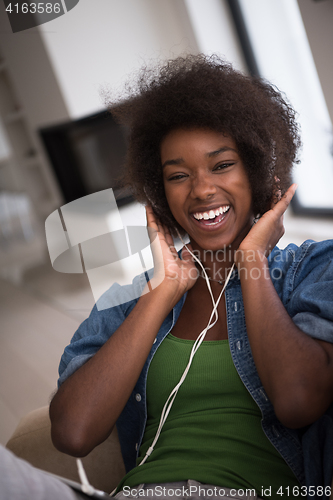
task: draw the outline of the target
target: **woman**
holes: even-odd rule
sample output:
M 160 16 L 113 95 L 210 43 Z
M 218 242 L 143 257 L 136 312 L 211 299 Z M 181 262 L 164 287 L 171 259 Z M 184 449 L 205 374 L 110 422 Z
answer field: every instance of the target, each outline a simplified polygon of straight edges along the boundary
M 118 106 L 117 116 L 130 126 L 128 165 L 130 182 L 138 199 L 146 204 L 148 227 L 157 234 L 161 249 L 154 254 L 154 274 L 143 289 L 142 277 L 134 280 L 132 287 L 141 287 L 143 293 L 139 300 L 131 299 L 131 287 L 112 287 L 107 295 L 122 294 L 122 305 L 98 312 L 96 307 L 74 336 L 61 361 L 59 389 L 50 406 L 53 441 L 61 451 L 77 456 L 84 456 L 107 437 L 116 423 L 127 473 L 118 489 L 120 498 L 142 483 L 188 485 L 188 480 L 225 489 L 254 489 L 258 496 L 306 495 L 310 468 L 303 460 L 301 436 L 329 409 L 333 399 L 333 304 L 326 299 L 333 296 L 333 242 L 307 242 L 298 249 L 294 244 L 282 251 L 275 246 L 283 233 L 283 216 L 297 186 L 290 186 L 290 174 L 299 143 L 294 113 L 278 91 L 261 80 L 243 76 L 216 57 L 188 56 L 170 62 L 157 71 L 145 71 L 131 99 Z M 176 397 L 155 446 L 151 449 L 164 403 L 185 370 L 194 340 L 209 325 L 205 338 Z M 172 235 L 189 235 L 190 245 L 179 254 L 174 249 Z M 214 303 L 218 314 L 210 320 Z M 229 282 L 221 296 L 222 286 L 228 278 Z M 209 294 L 205 272 L 214 298 Z M 190 252 L 198 258 L 204 269 L 196 262 Z

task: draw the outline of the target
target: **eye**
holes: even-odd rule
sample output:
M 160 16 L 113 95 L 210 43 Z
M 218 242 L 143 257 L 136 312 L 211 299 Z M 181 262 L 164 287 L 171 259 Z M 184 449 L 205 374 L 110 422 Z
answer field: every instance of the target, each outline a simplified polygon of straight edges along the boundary
M 187 177 L 187 175 L 182 173 L 178 173 L 180 174 L 175 174 L 171 176 L 166 180 L 171 181 L 175 181 L 180 180 L 186 177 Z
M 226 169 L 226 168 L 230 167 L 235 164 L 235 162 L 231 162 L 229 163 L 221 163 L 217 165 L 213 168 L 213 171 L 217 171 Z

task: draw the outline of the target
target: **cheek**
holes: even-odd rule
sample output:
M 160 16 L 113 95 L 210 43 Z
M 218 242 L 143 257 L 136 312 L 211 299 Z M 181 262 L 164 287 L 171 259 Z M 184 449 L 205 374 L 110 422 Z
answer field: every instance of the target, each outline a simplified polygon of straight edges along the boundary
M 179 204 L 180 197 L 177 189 L 175 189 L 175 186 L 169 186 L 171 185 L 165 183 L 164 186 L 165 195 L 170 209 L 173 214 L 176 209 L 177 211 L 177 207 Z
M 252 194 L 249 183 L 247 179 L 242 180 L 237 182 L 237 186 L 235 190 L 236 196 L 236 204 L 238 208 L 243 215 L 243 217 L 252 221 L 253 217 L 253 205 Z
M 250 184 L 247 178 L 244 178 L 241 182 L 240 180 L 238 184 L 238 188 L 240 195 L 240 197 L 245 205 L 245 202 L 247 205 L 252 206 L 252 192 Z

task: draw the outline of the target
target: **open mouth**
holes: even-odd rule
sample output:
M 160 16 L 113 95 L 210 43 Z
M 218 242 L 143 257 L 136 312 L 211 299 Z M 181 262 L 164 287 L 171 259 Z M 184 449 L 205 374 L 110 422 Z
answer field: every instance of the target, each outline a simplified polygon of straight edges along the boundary
M 197 220 L 197 221 L 203 225 L 208 226 L 212 226 L 216 225 L 222 221 L 224 219 L 230 208 L 230 206 L 229 205 L 225 205 L 208 211 L 206 212 L 198 212 L 191 215 Z

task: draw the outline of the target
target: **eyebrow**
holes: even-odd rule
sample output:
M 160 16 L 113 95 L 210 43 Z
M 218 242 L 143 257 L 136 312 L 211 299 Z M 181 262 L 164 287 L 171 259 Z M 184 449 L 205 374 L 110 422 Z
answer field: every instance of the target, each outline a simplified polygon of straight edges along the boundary
M 218 150 L 207 153 L 207 157 L 214 157 L 218 155 L 227 151 L 232 151 L 237 153 L 237 151 L 233 148 L 225 146 L 218 149 Z
M 229 151 L 237 152 L 236 150 L 230 147 L 222 147 L 217 150 L 207 153 L 206 154 L 207 157 L 210 158 L 217 156 L 222 153 Z M 163 168 L 169 165 L 178 165 L 184 162 L 184 158 L 178 158 L 176 159 L 167 160 L 162 164 L 162 168 Z

